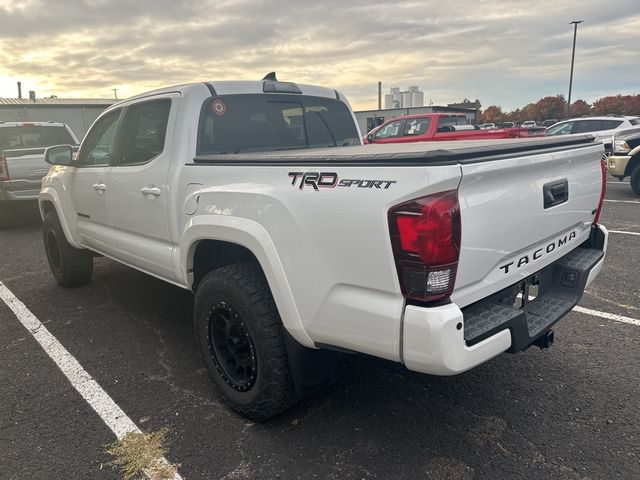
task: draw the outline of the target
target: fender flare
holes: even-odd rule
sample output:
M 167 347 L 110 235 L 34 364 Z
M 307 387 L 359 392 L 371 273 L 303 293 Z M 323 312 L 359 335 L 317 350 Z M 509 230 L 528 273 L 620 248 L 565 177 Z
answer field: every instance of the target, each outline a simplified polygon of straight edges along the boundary
M 74 247 L 80 249 L 84 249 L 84 247 L 75 242 L 73 235 L 71 234 L 71 230 L 66 218 L 60 205 L 60 199 L 56 190 L 45 186 L 40 192 L 38 198 L 38 204 L 41 217 L 44 220 L 45 213 L 43 203 L 50 202 L 54 207 L 57 216 L 59 220 L 67 241 L 70 244 Z
M 210 215 L 206 214 L 193 217 L 186 225 L 182 236 L 180 252 L 174 258 L 176 270 L 180 272 L 183 284 L 191 286 L 193 282 L 193 263 L 195 251 L 198 243 L 202 240 L 217 240 L 236 244 L 246 248 L 256 257 L 265 275 L 273 296 L 285 329 L 301 344 L 306 347 L 315 348 L 314 342 L 308 335 L 304 327 L 295 303 L 283 266 L 273 241 L 264 227 L 256 221 L 245 218 L 222 215 Z

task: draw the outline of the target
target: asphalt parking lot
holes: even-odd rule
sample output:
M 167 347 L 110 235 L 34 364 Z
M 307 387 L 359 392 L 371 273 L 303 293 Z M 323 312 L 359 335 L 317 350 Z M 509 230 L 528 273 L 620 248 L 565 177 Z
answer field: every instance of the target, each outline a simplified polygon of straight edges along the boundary
M 34 209 L 22 211 L 16 225 L 0 231 L 0 280 L 47 328 L 113 400 L 145 432 L 167 427 L 167 459 L 178 464 L 184 479 L 483 479 L 487 478 L 636 479 L 640 477 L 640 200 L 631 192 L 629 184 L 610 180 L 602 221 L 611 231 L 607 262 L 599 278 L 587 291 L 578 310 L 571 313 L 556 327 L 556 342 L 550 350 L 531 349 L 518 355 L 504 355 L 458 377 L 442 378 L 411 373 L 400 366 L 360 356 L 342 356 L 340 380 L 333 387 L 304 401 L 278 418 L 263 424 L 250 423 L 226 408 L 208 378 L 193 339 L 191 294 L 107 259 L 98 258 L 92 283 L 69 291 L 58 286 L 49 272 L 41 244 L 39 219 Z M 0 479 L 114 479 L 123 477 L 105 464 L 112 458 L 104 450 L 116 437 L 70 383 L 10 309 L 0 301 Z

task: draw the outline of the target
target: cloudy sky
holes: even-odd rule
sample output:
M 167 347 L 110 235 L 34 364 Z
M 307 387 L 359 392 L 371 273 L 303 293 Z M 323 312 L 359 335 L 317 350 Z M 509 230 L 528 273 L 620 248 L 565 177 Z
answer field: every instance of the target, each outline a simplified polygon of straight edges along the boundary
M 267 72 L 276 69 L 279 79 L 330 86 L 344 92 L 357 110 L 377 107 L 377 81 L 383 81 L 383 94 L 392 86 L 418 85 L 425 93 L 425 103 L 444 104 L 478 97 L 485 107 L 495 103 L 509 110 L 544 96 L 567 92 L 572 38 L 571 19 L 584 20 L 578 33 L 573 99 L 593 100 L 607 94 L 640 94 L 640 6 L 638 0 L 431 0 L 400 2 L 372 0 L 153 0 L 0 0 L 0 96 L 17 97 L 16 81 L 23 81 L 23 94 L 36 89 L 38 96 L 111 98 L 116 87 L 120 98 L 161 86 L 202 80 L 259 79 Z

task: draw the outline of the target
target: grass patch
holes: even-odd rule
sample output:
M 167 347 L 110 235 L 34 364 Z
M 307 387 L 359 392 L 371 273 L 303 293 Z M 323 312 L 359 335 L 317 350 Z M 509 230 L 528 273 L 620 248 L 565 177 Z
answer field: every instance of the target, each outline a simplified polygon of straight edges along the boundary
M 121 439 L 108 446 L 107 452 L 116 458 L 108 463 L 108 465 L 122 472 L 125 480 L 147 476 L 153 480 L 167 480 L 172 479 L 179 466 L 162 461 L 167 449 L 163 446 L 168 430 L 164 427 L 154 432 L 147 433 L 129 432 Z

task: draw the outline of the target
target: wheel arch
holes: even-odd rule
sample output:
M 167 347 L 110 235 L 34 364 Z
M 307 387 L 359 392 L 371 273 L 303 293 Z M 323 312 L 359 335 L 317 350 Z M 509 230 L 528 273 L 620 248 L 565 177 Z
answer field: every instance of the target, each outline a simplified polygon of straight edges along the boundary
M 195 292 L 199 283 L 205 275 L 214 269 L 242 261 L 255 261 L 264 274 L 272 294 L 285 329 L 301 344 L 307 347 L 315 347 L 314 343 L 306 332 L 298 311 L 281 261 L 271 237 L 262 225 L 252 220 L 243 218 L 213 215 L 204 215 L 192 219 L 185 231 L 182 239 L 183 253 L 179 261 L 182 266 L 185 283 Z
M 42 220 L 48 212 L 54 212 L 58 218 L 67 241 L 71 245 L 76 248 L 84 248 L 75 241 L 73 236 L 67 219 L 63 213 L 60 205 L 60 201 L 55 190 L 47 188 L 42 190 L 39 195 L 38 200 L 39 209 Z
M 625 169 L 624 176 L 630 176 L 636 167 L 636 166 L 640 165 L 640 152 L 639 150 L 629 161 Z

